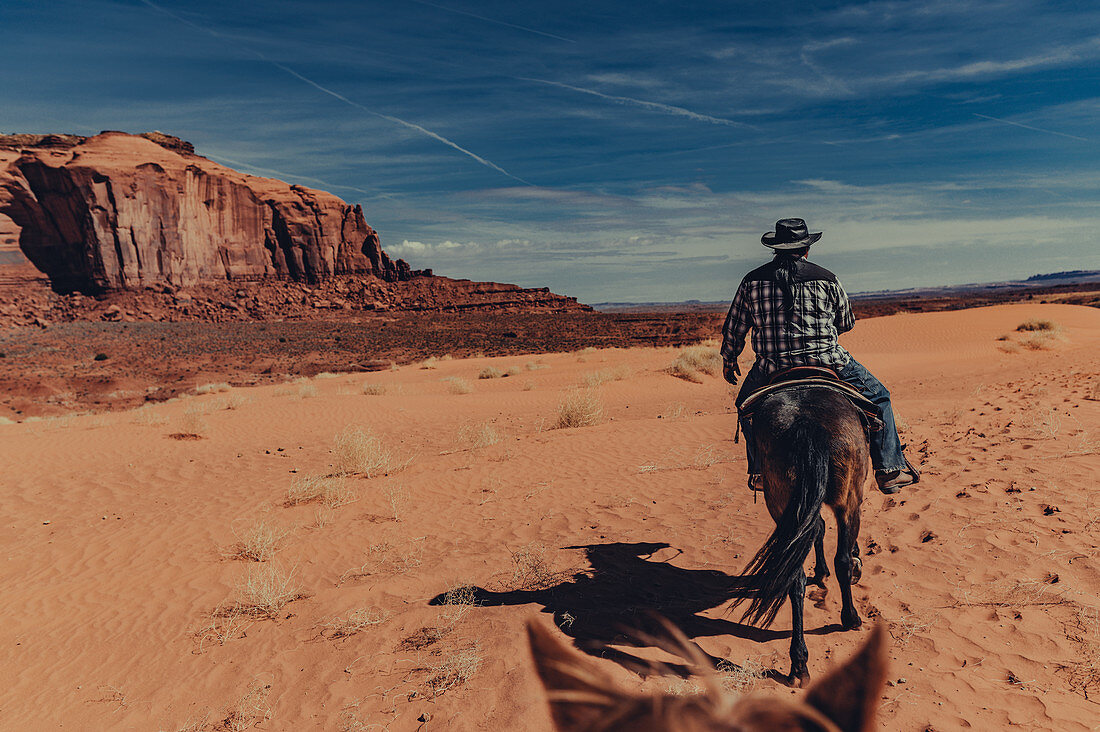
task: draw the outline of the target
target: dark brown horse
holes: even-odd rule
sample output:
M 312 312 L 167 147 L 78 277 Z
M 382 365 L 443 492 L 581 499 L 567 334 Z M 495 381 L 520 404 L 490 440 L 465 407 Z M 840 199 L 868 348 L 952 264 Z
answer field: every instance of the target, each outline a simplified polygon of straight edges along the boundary
M 789 679 L 792 685 L 800 686 L 809 679 L 803 627 L 803 604 L 807 579 L 802 568 L 812 546 L 816 550 L 815 572 L 809 582 L 823 586 L 829 574 L 824 554 L 825 523 L 820 511 L 825 504 L 833 510 L 837 525 L 837 548 L 834 565 L 842 597 L 841 623 L 845 630 L 858 628 L 862 622 L 852 600 L 851 585 L 860 579 L 862 566 L 857 542 L 864 483 L 868 475 L 869 449 L 861 413 L 842 395 L 823 387 L 797 386 L 762 397 L 753 414 L 755 448 L 762 470 L 765 502 L 777 527 L 738 580 L 740 599 L 734 601 L 734 606 L 747 599 L 751 601 L 743 620 L 769 627 L 786 598 L 790 600 L 792 613 L 791 669 Z

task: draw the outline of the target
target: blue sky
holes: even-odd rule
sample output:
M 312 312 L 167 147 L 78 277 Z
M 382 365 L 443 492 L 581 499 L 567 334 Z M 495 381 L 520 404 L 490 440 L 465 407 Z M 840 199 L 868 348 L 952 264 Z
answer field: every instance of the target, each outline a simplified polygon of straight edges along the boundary
M 445 275 L 546 287 L 587 301 L 726 300 L 745 271 L 769 257 L 758 238 L 780 217 L 801 216 L 825 235 L 812 254 L 853 292 L 1024 277 L 1034 273 L 1100 267 L 1100 11 L 1098 3 L 961 0 L 842 2 L 531 2 L 527 0 L 365 0 L 340 2 L 164 0 L 1 0 L 0 10 L 0 131 L 95 133 L 104 129 L 168 131 L 193 142 L 201 154 L 242 170 L 321 188 L 361 205 L 389 253 Z

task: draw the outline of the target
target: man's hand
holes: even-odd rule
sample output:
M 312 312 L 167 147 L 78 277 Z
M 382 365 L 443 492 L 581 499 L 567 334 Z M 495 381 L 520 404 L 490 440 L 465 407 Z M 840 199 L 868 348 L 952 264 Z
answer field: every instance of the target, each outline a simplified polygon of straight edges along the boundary
M 725 361 L 723 372 L 724 378 L 730 385 L 737 385 L 737 377 L 740 376 L 740 372 L 739 367 L 736 361 Z

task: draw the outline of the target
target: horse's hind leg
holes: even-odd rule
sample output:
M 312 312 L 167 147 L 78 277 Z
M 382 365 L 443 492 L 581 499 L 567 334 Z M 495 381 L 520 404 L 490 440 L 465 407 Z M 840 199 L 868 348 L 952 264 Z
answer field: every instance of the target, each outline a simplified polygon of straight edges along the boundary
M 808 584 L 820 587 L 825 589 L 825 581 L 830 575 L 824 551 L 824 537 L 826 529 L 826 525 L 823 517 L 818 516 L 816 528 L 817 533 L 814 546 L 815 550 L 815 558 L 814 573 L 812 577 L 808 579 Z
M 851 517 L 840 510 L 835 511 L 837 522 L 837 549 L 834 564 L 842 598 L 842 608 L 841 619 L 844 629 L 849 630 L 860 627 L 862 622 L 854 605 L 852 594 L 851 585 L 858 580 L 861 574 L 861 561 L 858 556 L 853 556 L 853 552 L 858 552 L 857 538 L 859 527 L 858 509 Z
M 805 575 L 799 570 L 789 591 L 789 597 L 792 613 L 792 634 L 790 651 L 791 665 L 789 680 L 790 684 L 795 687 L 801 687 L 809 680 L 809 676 L 807 667 L 808 653 L 804 637 L 803 610 L 806 581 Z

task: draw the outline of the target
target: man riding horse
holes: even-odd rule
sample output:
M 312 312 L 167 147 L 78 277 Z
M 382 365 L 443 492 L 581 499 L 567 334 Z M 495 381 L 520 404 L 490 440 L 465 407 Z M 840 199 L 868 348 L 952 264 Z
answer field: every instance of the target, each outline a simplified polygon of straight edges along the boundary
M 806 260 L 810 246 L 821 238 L 822 232 L 809 233 L 804 219 L 790 218 L 776 221 L 776 230 L 762 235 L 761 244 L 776 251 L 773 260 L 747 274 L 741 282 L 724 325 L 722 350 L 725 380 L 735 385 L 740 372 L 737 362 L 750 328 L 756 359 L 739 392 L 737 404 L 782 372 L 793 367 L 828 367 L 877 406 L 883 428 L 869 434 L 870 457 L 879 489 L 889 495 L 919 480 L 919 473 L 904 456 L 887 389 L 838 343 L 838 336 L 852 329 L 855 320 L 846 293 L 833 273 Z M 740 429 L 745 433 L 750 487 L 756 489 L 761 477 L 757 462 L 751 420 L 741 418 Z

